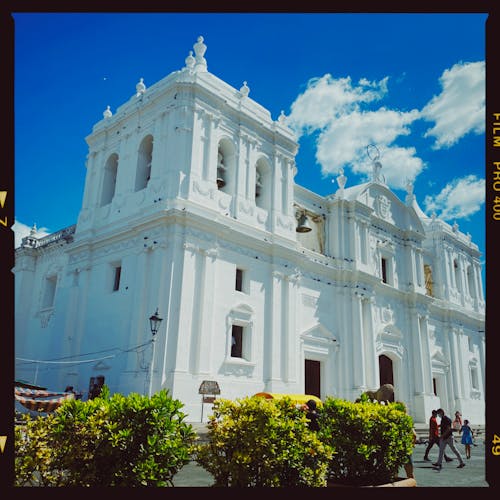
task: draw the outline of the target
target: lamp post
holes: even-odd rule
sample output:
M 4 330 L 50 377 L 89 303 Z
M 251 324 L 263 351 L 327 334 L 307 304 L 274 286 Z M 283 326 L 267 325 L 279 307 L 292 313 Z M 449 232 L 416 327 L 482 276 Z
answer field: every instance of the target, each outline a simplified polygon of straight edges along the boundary
M 155 350 L 155 338 L 161 323 L 163 319 L 158 315 L 158 307 L 154 314 L 149 318 L 150 326 L 152 337 L 152 355 L 150 371 L 149 390 L 149 398 L 152 394 L 153 370 L 154 366 Z

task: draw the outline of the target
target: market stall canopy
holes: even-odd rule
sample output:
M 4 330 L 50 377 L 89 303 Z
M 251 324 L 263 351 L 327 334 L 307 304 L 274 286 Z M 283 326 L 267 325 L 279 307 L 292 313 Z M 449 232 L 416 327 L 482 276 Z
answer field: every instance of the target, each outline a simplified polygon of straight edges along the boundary
M 71 392 L 53 392 L 42 389 L 34 389 L 15 385 L 15 400 L 29 410 L 48 413 L 53 411 L 63 404 L 66 401 L 75 398 L 75 394 Z

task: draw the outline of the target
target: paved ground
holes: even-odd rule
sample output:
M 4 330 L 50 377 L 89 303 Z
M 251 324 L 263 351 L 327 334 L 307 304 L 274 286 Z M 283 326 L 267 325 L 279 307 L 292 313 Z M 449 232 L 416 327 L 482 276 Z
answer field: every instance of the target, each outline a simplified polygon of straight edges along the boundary
M 437 460 L 438 452 L 437 445 L 432 448 L 429 455 L 431 462 L 427 462 L 423 460 L 426 444 L 419 444 L 415 446 L 413 457 L 415 479 L 418 487 L 489 487 L 485 479 L 485 450 L 484 441 L 477 439 L 477 446 L 471 446 L 471 459 L 467 460 L 465 456 L 464 446 L 458 443 L 456 445 L 466 464 L 465 468 L 457 469 L 458 460 L 447 447 L 447 455 L 454 457 L 453 461 L 448 463 L 443 460 L 442 469 L 438 471 L 431 464 Z M 195 462 L 191 462 L 182 469 L 174 478 L 174 485 L 178 487 L 209 487 L 213 485 L 213 477 Z M 406 477 L 403 468 L 400 472 L 400 477 Z

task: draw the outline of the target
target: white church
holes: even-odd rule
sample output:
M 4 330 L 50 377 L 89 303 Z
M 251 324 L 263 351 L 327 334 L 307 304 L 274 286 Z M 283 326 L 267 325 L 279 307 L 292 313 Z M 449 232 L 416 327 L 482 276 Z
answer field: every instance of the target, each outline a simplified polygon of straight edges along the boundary
M 406 403 L 415 422 L 426 423 L 432 410 L 442 406 L 449 415 L 458 410 L 476 426 L 485 423 L 485 306 L 478 246 L 457 228 L 421 211 L 409 183 L 405 200 L 400 200 L 384 182 L 383 165 L 374 158 L 371 180 L 351 187 L 341 171 L 333 194 L 323 197 L 294 183 L 298 145 L 283 113 L 274 121 L 269 111 L 250 98 L 246 81 L 238 91 L 208 71 L 203 37 L 199 37 L 183 66 L 147 89 L 141 78 L 132 97 L 112 114 L 109 106 L 86 139 L 89 147 L 82 207 L 75 225 L 39 239 L 34 228 L 15 253 L 15 327 L 16 379 L 62 392 L 69 384 L 86 394 L 94 383 L 107 385 L 111 392 L 151 394 L 163 388 L 183 402 L 188 421 L 206 420 L 212 406 L 200 386 L 217 385 L 222 398 L 236 399 L 262 392 L 332 396 L 353 400 L 387 382 L 395 386 L 395 398 Z M 152 330 L 149 318 L 160 320 Z

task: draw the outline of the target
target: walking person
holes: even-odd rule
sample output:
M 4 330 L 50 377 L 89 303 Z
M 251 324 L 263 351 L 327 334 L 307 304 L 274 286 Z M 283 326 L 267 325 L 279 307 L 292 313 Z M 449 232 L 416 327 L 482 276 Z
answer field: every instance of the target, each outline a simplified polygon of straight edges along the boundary
M 457 432 L 457 435 L 462 427 L 462 425 L 463 425 L 460 411 L 456 410 L 455 415 L 452 425 L 454 432 Z
M 423 460 L 430 461 L 429 457 L 429 453 L 431 449 L 435 444 L 439 447 L 440 436 L 439 433 L 439 425 L 437 421 L 437 410 L 432 410 L 432 414 L 429 420 L 429 437 L 428 444 L 425 451 Z M 449 457 L 444 452 L 444 458 L 447 463 L 453 460 Z
M 452 432 L 453 434 L 452 422 L 450 418 L 446 416 L 444 410 L 440 408 L 437 411 L 438 417 L 439 415 L 441 419 L 440 430 L 441 431 L 440 435 L 439 456 L 437 462 L 433 463 L 436 468 L 441 469 L 442 465 L 442 460 L 444 455 L 445 447 L 449 446 L 456 456 L 459 461 L 457 468 L 463 468 L 465 464 L 460 453 L 456 448 L 454 442 Z
M 461 443 L 465 445 L 466 458 L 469 459 L 471 458 L 471 444 L 473 444 L 473 439 L 474 435 L 472 430 L 467 419 L 465 419 L 463 425 L 460 430 L 461 435 L 462 433 Z

